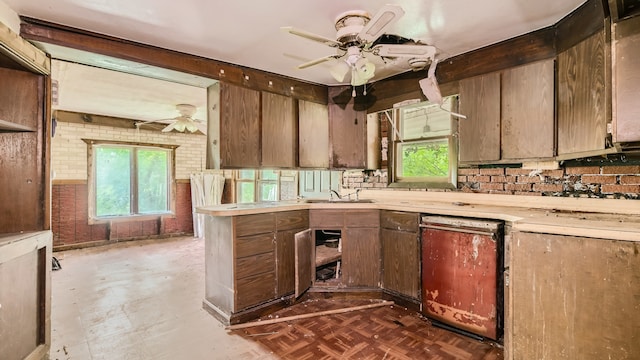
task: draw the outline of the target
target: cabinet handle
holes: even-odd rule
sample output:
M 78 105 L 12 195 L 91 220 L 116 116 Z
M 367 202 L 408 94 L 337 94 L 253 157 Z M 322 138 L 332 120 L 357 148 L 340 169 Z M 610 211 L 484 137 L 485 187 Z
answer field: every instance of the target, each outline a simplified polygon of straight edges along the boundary
M 428 224 L 420 224 L 419 227 L 422 228 L 432 229 L 439 230 L 447 231 L 458 232 L 473 234 L 489 236 L 494 237 L 496 233 L 470 229 L 462 228 L 456 228 L 444 226 L 440 226 Z

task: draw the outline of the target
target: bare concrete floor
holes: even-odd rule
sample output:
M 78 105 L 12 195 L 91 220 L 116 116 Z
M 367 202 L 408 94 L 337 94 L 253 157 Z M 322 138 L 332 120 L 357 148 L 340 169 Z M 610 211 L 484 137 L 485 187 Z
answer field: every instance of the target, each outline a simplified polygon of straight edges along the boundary
M 202 309 L 202 300 L 204 296 L 204 241 L 189 237 L 171 239 L 128 242 L 101 247 L 53 253 L 60 261 L 62 270 L 52 272 L 52 342 L 50 360 L 79 359 L 85 360 L 94 359 L 190 359 L 274 359 L 269 350 L 261 348 L 259 344 L 227 333 L 222 324 Z

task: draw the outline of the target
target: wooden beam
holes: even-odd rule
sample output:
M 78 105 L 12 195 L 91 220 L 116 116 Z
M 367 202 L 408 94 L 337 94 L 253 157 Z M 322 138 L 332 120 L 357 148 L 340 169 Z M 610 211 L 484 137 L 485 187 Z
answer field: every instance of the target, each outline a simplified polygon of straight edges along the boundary
M 556 53 L 558 54 L 565 51 L 598 32 L 603 30 L 606 24 L 605 17 L 606 19 L 605 10 L 601 0 L 589 0 L 577 9 L 562 19 L 555 25 L 556 31 Z
M 25 39 L 67 47 L 118 58 L 218 80 L 256 90 L 266 91 L 323 104 L 327 104 L 327 86 L 302 81 L 276 74 L 237 65 L 221 61 L 188 54 L 92 32 L 27 17 L 21 17 L 22 22 L 20 35 Z

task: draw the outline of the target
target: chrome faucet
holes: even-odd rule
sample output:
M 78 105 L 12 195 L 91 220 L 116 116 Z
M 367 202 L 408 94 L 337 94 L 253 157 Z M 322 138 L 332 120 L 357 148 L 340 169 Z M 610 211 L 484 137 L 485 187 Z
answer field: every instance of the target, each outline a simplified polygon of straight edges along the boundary
M 348 199 L 351 199 L 351 195 L 355 195 L 355 200 L 357 201 L 359 197 L 358 196 L 359 192 L 363 189 L 359 188 L 353 193 L 351 193 L 346 195 Z
M 333 200 L 333 196 L 334 194 L 336 195 L 338 199 L 342 199 L 342 196 L 336 191 L 332 189 L 331 188 L 329 192 L 330 194 L 330 200 Z

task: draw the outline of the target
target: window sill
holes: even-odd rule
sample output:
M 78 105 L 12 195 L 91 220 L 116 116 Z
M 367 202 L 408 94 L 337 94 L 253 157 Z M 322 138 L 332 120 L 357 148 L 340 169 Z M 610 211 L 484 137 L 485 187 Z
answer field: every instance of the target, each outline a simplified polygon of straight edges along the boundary
M 174 218 L 177 216 L 173 213 L 162 213 L 160 214 L 139 215 L 123 216 L 103 217 L 95 218 L 89 218 L 88 223 L 90 225 L 103 224 L 110 223 L 133 222 L 142 221 L 159 220 L 163 218 Z

